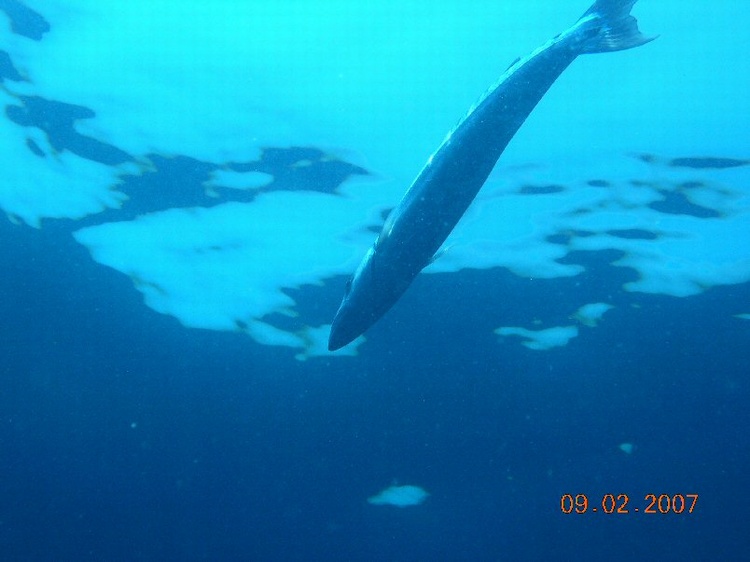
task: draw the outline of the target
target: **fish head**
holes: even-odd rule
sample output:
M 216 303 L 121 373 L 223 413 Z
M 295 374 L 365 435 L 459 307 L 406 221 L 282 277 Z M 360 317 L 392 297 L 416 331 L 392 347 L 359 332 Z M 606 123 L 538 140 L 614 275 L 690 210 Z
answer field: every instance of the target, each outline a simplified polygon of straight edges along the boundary
M 336 350 L 350 343 L 365 332 L 383 316 L 395 303 L 407 288 L 413 276 L 405 279 L 401 271 L 392 271 L 399 264 L 383 258 L 374 245 L 365 255 L 356 271 L 347 283 L 344 297 L 332 323 L 328 346 L 329 351 Z
M 328 349 L 332 351 L 339 349 L 350 343 L 368 329 L 377 319 L 371 305 L 374 295 L 372 263 L 375 250 L 371 247 L 360 263 L 356 271 L 347 282 L 344 296 L 332 324 L 329 338 Z

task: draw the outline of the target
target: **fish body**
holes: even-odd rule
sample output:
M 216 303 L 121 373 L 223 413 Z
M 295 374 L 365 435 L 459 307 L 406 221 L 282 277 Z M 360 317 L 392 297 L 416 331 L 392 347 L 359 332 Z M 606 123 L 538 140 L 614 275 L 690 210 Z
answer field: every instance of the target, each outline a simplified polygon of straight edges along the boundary
M 427 266 L 467 209 L 488 177 L 505 148 L 544 95 L 567 67 L 581 54 L 623 50 L 643 45 L 652 39 L 641 34 L 630 11 L 637 0 L 597 0 L 575 24 L 511 66 L 446 137 L 435 153 L 431 156 L 400 202 L 390 213 L 378 237 L 347 284 L 346 293 L 332 324 L 328 350 L 340 349 L 361 335 L 392 307 L 423 268 Z

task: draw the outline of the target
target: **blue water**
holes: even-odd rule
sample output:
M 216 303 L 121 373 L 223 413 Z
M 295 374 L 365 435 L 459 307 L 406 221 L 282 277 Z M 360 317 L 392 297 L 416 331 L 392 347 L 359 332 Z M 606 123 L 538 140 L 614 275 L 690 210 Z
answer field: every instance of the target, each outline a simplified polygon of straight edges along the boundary
M 629 294 L 612 290 L 635 278 L 631 270 L 609 266 L 620 254 L 604 251 L 575 254 L 566 258 L 587 268 L 581 276 L 552 279 L 522 279 L 501 268 L 420 276 L 395 309 L 371 330 L 358 358 L 315 357 L 300 363 L 286 348 L 261 346 L 242 334 L 191 329 L 147 307 L 127 276 L 93 262 L 88 251 L 69 236 L 75 229 L 107 219 L 106 213 L 82 221 L 50 220 L 39 230 L 0 219 L 0 332 L 3 341 L 0 416 L 0 561 L 134 560 L 290 560 L 488 561 L 503 560 L 746 560 L 750 547 L 748 466 L 750 323 L 732 316 L 749 310 L 750 284 L 726 285 L 689 298 Z M 210 164 L 188 159 L 159 159 L 156 170 L 122 189 L 132 197 L 119 220 L 176 206 L 211 205 L 185 178 L 203 178 Z M 564 325 L 580 301 L 615 304 L 603 325 L 559 348 L 538 352 L 493 335 L 499 317 L 506 326 L 523 325 L 531 309 L 543 325 Z M 328 193 L 358 168 L 317 160 L 303 169 L 287 166 L 299 156 L 291 148 L 260 166 L 276 176 L 275 190 L 302 185 Z M 329 323 L 342 295 L 345 277 L 293 291 L 300 315 L 310 325 Z M 57 108 L 59 146 L 108 163 L 129 156 L 104 143 L 84 141 L 65 126 L 65 110 Z M 422 485 L 431 494 L 424 504 L 402 509 L 369 505 L 365 499 L 393 483 Z M 562 494 L 586 494 L 596 506 L 605 494 L 628 494 L 630 513 L 561 513 Z M 644 514 L 647 494 L 699 494 L 694 513 Z M 635 448 L 629 455 L 617 446 L 631 442 Z M 299 320 L 275 317 L 277 325 Z M 9 14 L 15 2 L 0 3 Z
M 34 232 L 5 223 L 2 227 L 2 260 L 11 270 L 2 279 L 3 389 L 1 396 L 3 457 L 1 541 L 7 560 L 409 560 L 600 559 L 605 551 L 612 559 L 741 559 L 748 545 L 746 517 L 748 449 L 747 333 L 729 313 L 747 302 L 748 285 L 732 286 L 686 300 L 655 297 L 639 311 L 613 312 L 606 331 L 595 331 L 587 342 L 540 354 L 519 346 L 498 346 L 488 330 L 479 330 L 489 308 L 512 318 L 530 304 L 555 316 L 571 292 L 595 292 L 602 280 L 594 262 L 583 280 L 520 283 L 497 271 L 422 278 L 391 317 L 395 330 L 382 326 L 368 351 L 357 360 L 299 362 L 233 335 L 186 329 L 142 306 L 123 277 L 90 263 L 84 251 L 52 228 Z M 693 514 L 560 514 L 560 495 L 566 493 L 628 493 L 634 505 L 643 504 L 646 493 L 700 494 Z M 417 482 L 434 493 L 424 505 L 400 511 L 377 511 L 363 501 L 392 477 Z M 315 295 L 321 309 L 330 311 L 341 292 L 336 285 Z M 615 447 L 619 442 L 635 442 L 637 449 L 628 457 Z M 452 292 L 456 282 L 473 290 Z

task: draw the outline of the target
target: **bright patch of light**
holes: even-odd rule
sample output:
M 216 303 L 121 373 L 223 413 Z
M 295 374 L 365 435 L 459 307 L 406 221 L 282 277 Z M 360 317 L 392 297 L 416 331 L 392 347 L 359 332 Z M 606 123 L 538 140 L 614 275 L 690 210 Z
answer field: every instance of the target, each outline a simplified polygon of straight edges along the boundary
M 238 172 L 227 170 L 219 170 L 212 173 L 211 187 L 224 187 L 242 190 L 254 190 L 265 186 L 273 181 L 273 175 L 257 171 L 245 172 Z
M 595 327 L 604 314 L 609 310 L 613 308 L 613 306 L 606 303 L 591 303 L 583 306 L 574 313 L 573 317 L 582 324 L 589 327 Z
M 578 328 L 574 326 L 565 326 L 561 327 L 556 327 L 540 330 L 530 330 L 518 327 L 501 327 L 494 331 L 501 336 L 517 336 L 523 338 L 522 344 L 527 347 L 534 350 L 547 350 L 556 347 L 566 346 L 570 339 L 578 336 Z
M 389 505 L 403 508 L 404 507 L 418 505 L 425 501 L 430 494 L 419 486 L 409 485 L 402 486 L 393 486 L 386 489 L 375 495 L 368 498 L 368 503 L 375 505 Z

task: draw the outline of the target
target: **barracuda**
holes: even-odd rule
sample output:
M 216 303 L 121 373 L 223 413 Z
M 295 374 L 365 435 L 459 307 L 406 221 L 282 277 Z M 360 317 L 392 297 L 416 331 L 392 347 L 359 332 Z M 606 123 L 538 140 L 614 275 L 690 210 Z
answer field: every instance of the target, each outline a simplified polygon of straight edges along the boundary
M 424 267 L 428 265 L 476 196 L 507 145 L 544 95 L 566 68 L 581 54 L 617 51 L 637 47 L 654 39 L 641 34 L 630 12 L 637 0 L 597 0 L 575 24 L 508 68 L 498 81 L 474 106 L 429 159 L 400 202 L 389 215 L 378 237 L 347 284 L 346 293 L 332 324 L 328 346 L 331 351 L 343 347 L 365 332 L 393 306 Z

